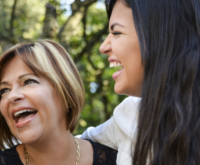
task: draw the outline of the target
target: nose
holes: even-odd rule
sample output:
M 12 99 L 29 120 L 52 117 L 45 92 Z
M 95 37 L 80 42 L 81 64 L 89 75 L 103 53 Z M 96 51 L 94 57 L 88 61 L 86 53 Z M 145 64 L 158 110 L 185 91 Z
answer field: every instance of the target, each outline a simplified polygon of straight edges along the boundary
M 102 54 L 107 54 L 108 56 L 111 51 L 111 36 L 110 35 L 112 34 L 109 34 L 101 45 L 99 49 Z
M 9 94 L 8 98 L 8 102 L 11 104 L 14 104 L 18 102 L 23 100 L 25 96 L 23 96 L 25 95 L 18 90 L 14 90 L 16 91 L 12 90 Z

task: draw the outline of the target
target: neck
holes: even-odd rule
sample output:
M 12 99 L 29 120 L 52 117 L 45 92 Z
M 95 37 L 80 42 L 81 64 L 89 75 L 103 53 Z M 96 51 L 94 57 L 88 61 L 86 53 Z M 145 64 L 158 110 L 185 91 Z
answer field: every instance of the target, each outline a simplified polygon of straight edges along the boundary
M 29 156 L 29 165 L 33 165 L 35 164 L 39 165 L 46 164 L 50 165 L 59 164 L 75 164 L 76 160 L 76 145 L 74 139 L 74 138 L 69 131 L 67 131 L 63 134 L 58 136 L 55 135 L 53 138 L 53 136 L 49 137 L 44 140 L 39 141 L 33 144 L 27 144 L 23 145 L 24 148 L 25 146 Z

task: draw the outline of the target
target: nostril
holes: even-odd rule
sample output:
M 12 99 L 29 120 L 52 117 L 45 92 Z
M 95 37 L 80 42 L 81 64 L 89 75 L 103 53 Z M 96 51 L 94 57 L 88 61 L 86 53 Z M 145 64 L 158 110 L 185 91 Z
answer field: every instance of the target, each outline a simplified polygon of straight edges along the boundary
M 105 53 L 109 51 L 109 45 L 105 43 L 105 40 L 104 43 L 103 42 L 99 49 L 101 53 L 105 54 Z
M 106 54 L 110 52 L 110 50 L 107 46 L 107 48 L 105 47 L 100 47 L 100 49 L 99 49 L 101 53 Z
M 108 54 L 111 50 L 111 46 L 108 42 L 107 44 L 103 43 L 100 48 L 100 52 L 104 54 Z
M 103 53 L 106 54 L 107 54 L 111 51 L 108 50 Z
M 12 103 L 16 103 L 24 99 L 25 96 L 21 93 L 13 93 L 11 92 L 8 98 L 8 100 L 12 105 Z
M 22 98 L 18 98 L 13 101 L 15 102 L 22 100 L 20 99 Z

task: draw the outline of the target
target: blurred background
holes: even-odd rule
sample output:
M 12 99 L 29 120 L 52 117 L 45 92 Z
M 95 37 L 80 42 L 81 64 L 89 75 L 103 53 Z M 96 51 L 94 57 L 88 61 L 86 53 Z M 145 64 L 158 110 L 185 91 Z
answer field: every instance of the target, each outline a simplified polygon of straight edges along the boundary
M 76 129 L 74 133 L 75 135 L 80 134 L 90 126 L 96 126 L 102 123 L 111 117 L 114 109 L 125 97 L 115 94 L 114 89 L 114 81 L 111 77 L 115 70 L 114 68 L 109 68 L 108 56 L 100 53 L 99 48 L 108 33 L 108 20 L 103 0 L 0 0 L 0 54 L 12 46 L 20 42 L 34 41 L 40 39 L 51 39 L 60 43 L 70 54 L 77 66 L 83 81 L 85 89 L 85 105 L 82 112 Z

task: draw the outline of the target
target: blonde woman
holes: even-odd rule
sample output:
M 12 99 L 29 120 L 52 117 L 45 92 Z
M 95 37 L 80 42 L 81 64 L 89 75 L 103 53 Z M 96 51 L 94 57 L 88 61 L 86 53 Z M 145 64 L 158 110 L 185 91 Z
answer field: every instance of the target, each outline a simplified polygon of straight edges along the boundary
M 10 164 L 21 165 L 56 165 L 54 164 L 64 165 L 68 164 L 73 165 L 93 165 L 98 164 L 107 165 L 115 164 L 116 155 L 116 151 L 107 147 L 89 141 L 73 138 L 72 133 L 74 130 L 84 103 L 84 90 L 82 82 L 78 72 L 72 60 L 69 55 L 62 46 L 52 41 L 48 40 L 31 43 L 17 45 L 4 53 L 0 58 L 0 111 L 0 147 L 5 151 L 0 151 L 0 165 Z M 14 145 L 12 141 L 18 142 L 19 139 L 23 144 Z M 11 148 L 5 150 L 5 144 Z

